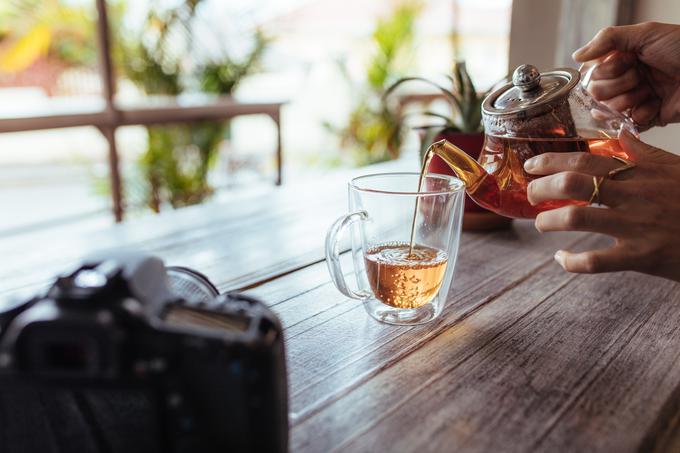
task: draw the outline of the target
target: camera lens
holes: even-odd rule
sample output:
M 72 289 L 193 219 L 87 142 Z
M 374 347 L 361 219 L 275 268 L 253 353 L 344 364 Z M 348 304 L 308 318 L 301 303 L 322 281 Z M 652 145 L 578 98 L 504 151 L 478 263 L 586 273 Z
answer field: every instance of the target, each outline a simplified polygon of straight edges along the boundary
M 182 267 L 173 266 L 167 268 L 168 281 L 174 294 L 180 298 L 188 301 L 198 303 L 198 302 L 211 303 L 219 294 L 217 288 L 202 274 L 194 270 Z

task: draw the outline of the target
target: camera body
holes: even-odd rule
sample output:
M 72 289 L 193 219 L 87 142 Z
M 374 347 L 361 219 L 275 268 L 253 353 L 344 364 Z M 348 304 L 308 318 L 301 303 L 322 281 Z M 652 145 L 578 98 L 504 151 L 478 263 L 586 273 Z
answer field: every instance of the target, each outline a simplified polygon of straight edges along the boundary
M 35 451 L 89 451 L 162 452 L 287 451 L 288 430 L 286 369 L 281 325 L 273 313 L 261 302 L 238 294 L 219 295 L 217 290 L 204 276 L 185 268 L 165 267 L 160 259 L 138 254 L 124 254 L 88 260 L 74 271 L 58 278 L 45 295 L 7 305 L 0 315 L 0 387 L 5 395 L 0 402 L 36 414 L 36 432 L 43 425 L 51 426 L 51 436 L 42 437 L 49 445 L 40 445 L 40 438 L 25 438 L 31 427 L 20 426 L 8 415 L 4 421 L 1 414 L 11 414 L 12 408 L 0 409 L 0 436 L 8 445 L 0 446 L 1 451 L 11 451 L 11 446 L 27 445 Z

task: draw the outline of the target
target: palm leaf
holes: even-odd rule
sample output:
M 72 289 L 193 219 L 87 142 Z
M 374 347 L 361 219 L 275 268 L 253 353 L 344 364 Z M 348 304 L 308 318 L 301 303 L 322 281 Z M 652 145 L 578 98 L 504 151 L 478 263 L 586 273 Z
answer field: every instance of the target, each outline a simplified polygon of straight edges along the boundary
M 426 128 L 425 132 L 421 138 L 419 151 L 420 161 L 422 163 L 425 157 L 427 150 L 434 140 L 434 139 L 440 132 L 442 128 Z
M 449 116 L 448 116 L 434 112 L 428 111 L 424 111 L 426 112 L 420 112 L 419 114 L 421 115 L 428 116 L 445 120 L 446 122 L 443 126 L 452 127 L 456 127 Z
M 406 82 L 413 81 L 419 81 L 430 85 L 436 88 L 441 91 L 452 106 L 456 110 L 461 112 L 463 107 L 462 103 L 463 103 L 462 99 L 453 92 L 434 82 L 422 77 L 406 77 L 398 80 L 391 85 L 384 93 L 383 98 L 385 98 L 394 91 L 397 87 Z
M 469 74 L 467 70 L 465 62 L 460 62 L 456 64 L 459 68 L 459 71 L 455 71 L 460 74 L 462 86 L 464 87 L 464 91 L 470 95 L 471 99 L 477 95 L 477 91 Z

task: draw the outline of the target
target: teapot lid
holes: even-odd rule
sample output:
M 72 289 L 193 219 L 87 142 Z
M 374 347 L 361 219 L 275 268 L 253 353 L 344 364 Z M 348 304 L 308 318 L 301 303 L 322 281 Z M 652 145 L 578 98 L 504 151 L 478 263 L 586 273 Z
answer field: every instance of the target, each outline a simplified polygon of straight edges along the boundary
M 520 118 L 542 114 L 555 108 L 554 104 L 565 100 L 567 96 L 580 80 L 580 74 L 577 70 L 570 68 L 561 68 L 541 74 L 534 65 L 524 64 L 516 68 L 512 77 L 512 82 L 501 87 L 487 96 L 483 102 L 482 109 L 484 115 Z

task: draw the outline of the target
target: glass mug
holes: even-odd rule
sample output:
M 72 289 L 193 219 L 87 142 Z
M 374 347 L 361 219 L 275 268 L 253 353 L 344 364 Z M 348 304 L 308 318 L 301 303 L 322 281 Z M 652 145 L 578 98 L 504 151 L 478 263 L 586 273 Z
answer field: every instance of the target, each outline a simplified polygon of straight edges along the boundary
M 423 191 L 417 192 L 420 173 L 387 173 L 356 177 L 349 184 L 349 213 L 341 217 L 331 226 L 326 238 L 326 261 L 334 284 L 344 296 L 362 301 L 367 312 L 378 321 L 396 325 L 413 325 L 426 323 L 435 319 L 442 313 L 453 279 L 459 243 L 465 192 L 465 184 L 456 177 L 429 173 L 423 182 Z M 345 279 L 340 260 L 340 239 L 349 227 L 351 234 L 351 252 L 357 289 L 351 289 Z M 414 247 L 410 249 L 413 223 Z

